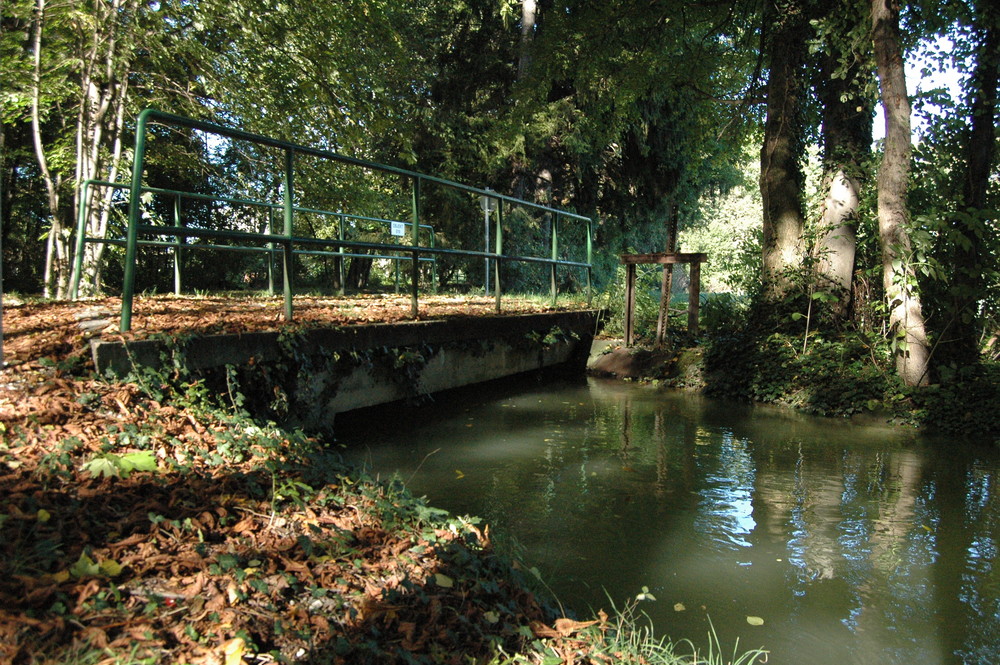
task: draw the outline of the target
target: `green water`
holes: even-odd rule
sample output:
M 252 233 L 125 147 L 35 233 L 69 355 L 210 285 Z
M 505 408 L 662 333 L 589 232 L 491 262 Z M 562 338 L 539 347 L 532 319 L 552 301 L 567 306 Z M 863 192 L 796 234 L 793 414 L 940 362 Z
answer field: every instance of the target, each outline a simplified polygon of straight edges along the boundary
M 529 565 L 537 566 L 562 603 L 582 613 L 632 601 L 646 586 L 654 599 L 639 602 L 659 633 L 705 645 L 710 620 L 725 646 L 766 647 L 774 664 L 917 663 L 1000 663 L 1000 573 L 997 548 L 1000 541 L 1000 458 L 991 448 L 922 439 L 912 432 L 795 415 L 784 411 L 715 402 L 691 394 L 592 379 L 584 383 L 536 385 L 532 391 L 515 393 L 472 391 L 421 410 L 387 410 L 343 430 L 348 456 L 384 477 L 398 473 L 417 495 L 426 495 L 434 506 L 484 517 L 493 531 L 517 540 Z M 763 619 L 761 627 L 748 624 L 748 616 Z

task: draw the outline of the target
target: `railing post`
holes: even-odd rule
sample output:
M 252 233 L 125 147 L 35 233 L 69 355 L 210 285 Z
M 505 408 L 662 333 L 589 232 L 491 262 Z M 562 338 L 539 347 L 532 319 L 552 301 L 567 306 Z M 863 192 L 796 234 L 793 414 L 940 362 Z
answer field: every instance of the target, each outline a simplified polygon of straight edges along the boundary
M 136 130 L 136 140 L 129 197 L 129 207 L 122 295 L 122 308 L 120 322 L 120 332 L 130 332 L 133 305 L 139 218 L 140 218 L 141 186 L 144 162 L 146 126 L 151 109 L 147 109 L 138 115 Z
M 417 319 L 419 314 L 418 299 L 419 273 L 419 251 L 416 249 L 419 245 L 419 230 L 420 216 L 419 212 L 420 204 L 420 184 L 421 180 L 418 176 L 413 178 L 412 199 L 412 221 L 411 236 L 414 249 L 412 255 L 411 312 L 411 318 Z
M 503 205 L 502 200 L 498 202 L 497 211 L 497 219 L 495 233 L 494 283 L 495 297 L 495 310 L 498 315 L 501 311 L 501 286 L 500 263 L 500 257 L 503 252 Z
M 345 279 L 346 279 L 344 258 L 345 250 L 344 245 L 340 245 L 338 251 L 341 256 L 337 261 L 339 282 L 338 295 L 345 296 Z M 345 225 L 346 219 L 345 215 L 338 213 L 338 239 L 343 242 L 346 238 L 345 231 Z
M 593 222 L 591 218 L 588 218 L 586 224 L 586 257 L 587 267 L 586 271 L 587 287 L 587 304 L 589 308 L 592 304 L 592 298 L 593 294 L 592 283 L 592 272 L 593 232 Z
M 551 256 L 552 262 L 558 260 L 558 248 L 557 231 L 559 212 L 549 213 L 550 225 L 550 234 Z M 557 302 L 557 268 L 555 262 L 550 265 L 550 289 L 552 306 L 555 306 Z
M 276 295 L 275 282 L 275 245 L 272 241 L 267 244 L 268 249 L 266 261 L 266 266 L 268 278 L 268 292 L 270 296 Z M 274 231 L 274 207 L 267 207 L 267 220 L 266 231 L 268 235 L 273 235 Z
M 294 211 L 294 196 L 293 192 L 294 180 L 293 176 L 294 162 L 294 149 L 288 148 L 285 152 L 285 167 L 283 187 L 283 199 L 284 225 L 283 234 L 286 238 L 283 242 L 283 286 L 285 317 L 285 322 L 290 322 L 293 316 L 292 295 L 292 275 L 293 263 L 292 242 Z
M 433 261 L 431 263 L 431 280 L 432 294 L 437 295 L 438 291 L 436 267 L 437 259 L 437 254 L 432 254 Z M 430 243 L 430 246 L 433 250 L 436 246 L 436 241 L 433 227 L 428 226 Z
M 182 289 L 182 251 L 181 246 L 186 242 L 186 238 L 179 235 L 175 237 L 173 263 L 174 271 L 174 295 L 180 296 Z M 179 194 L 174 194 L 173 216 L 174 226 L 179 227 L 183 225 L 180 207 L 181 199 Z
M 79 285 L 82 275 L 82 269 L 85 237 L 86 231 L 86 214 L 88 206 L 88 198 L 92 181 L 88 179 L 80 185 L 80 195 L 79 199 L 74 261 L 71 282 L 70 300 L 76 301 L 79 293 Z

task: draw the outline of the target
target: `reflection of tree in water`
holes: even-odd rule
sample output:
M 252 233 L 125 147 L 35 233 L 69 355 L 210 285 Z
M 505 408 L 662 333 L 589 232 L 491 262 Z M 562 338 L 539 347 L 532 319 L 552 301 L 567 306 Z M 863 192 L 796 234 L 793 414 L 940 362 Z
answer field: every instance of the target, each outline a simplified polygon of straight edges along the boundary
M 1000 531 L 1000 506 L 995 485 L 995 461 L 991 461 L 990 468 L 984 468 L 981 460 L 973 458 L 963 463 L 941 450 L 927 467 L 925 486 L 934 529 L 931 536 L 937 556 L 933 571 L 932 581 L 939 594 L 938 605 L 939 623 L 947 628 L 942 632 L 948 652 L 960 655 L 965 662 L 1000 663 L 1000 581 L 997 569 L 997 548 Z
M 742 609 L 767 617 L 767 646 L 779 654 L 807 654 L 810 662 L 946 663 L 951 662 L 999 663 L 1000 572 L 996 568 L 1000 515 L 995 480 L 997 456 L 967 461 L 962 450 L 937 451 L 900 444 L 906 437 L 833 422 L 768 416 L 767 412 L 735 413 L 732 407 L 618 384 L 590 389 L 590 397 L 574 397 L 534 420 L 535 396 L 491 420 L 485 452 L 508 445 L 523 449 L 527 458 L 492 466 L 475 492 L 486 499 L 488 521 L 509 523 L 564 602 L 604 603 L 603 584 L 616 599 L 633 596 L 644 583 L 694 607 L 694 602 L 708 604 L 719 633 L 734 638 L 743 622 Z M 658 625 L 672 628 L 695 619 L 694 612 L 680 617 L 666 605 L 648 608 Z
M 755 514 L 760 528 L 776 537 L 787 531 L 786 546 L 793 573 L 789 580 L 796 607 L 792 612 L 804 618 L 821 602 L 827 611 L 842 606 L 841 623 L 852 632 L 851 650 L 858 655 L 884 654 L 891 662 L 948 662 L 957 656 L 966 662 L 997 663 L 1000 650 L 1000 573 L 996 565 L 1000 517 L 993 466 L 961 461 L 961 455 L 937 452 L 926 457 L 919 449 L 839 449 L 839 458 L 831 461 L 823 450 L 799 444 L 792 455 L 775 455 L 774 447 L 756 459 L 759 469 L 755 494 Z M 827 584 L 840 579 L 846 584 Z

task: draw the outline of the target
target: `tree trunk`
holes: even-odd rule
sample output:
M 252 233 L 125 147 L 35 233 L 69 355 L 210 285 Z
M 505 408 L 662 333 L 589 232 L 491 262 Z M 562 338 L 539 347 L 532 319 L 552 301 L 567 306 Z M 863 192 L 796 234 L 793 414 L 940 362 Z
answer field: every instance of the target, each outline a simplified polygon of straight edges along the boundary
M 43 282 L 43 296 L 48 297 L 59 297 L 63 295 L 59 288 L 68 273 L 68 258 L 63 251 L 65 247 L 64 236 L 65 224 L 61 217 L 62 213 L 60 197 L 62 182 L 61 174 L 50 170 L 43 143 L 41 111 L 42 49 L 42 39 L 46 18 L 46 0 L 38 0 L 32 33 L 33 63 L 31 97 L 31 119 L 33 143 L 39 167 L 46 190 L 51 223 L 46 242 L 46 255 Z
M 882 251 L 883 283 L 889 306 L 889 327 L 895 341 L 894 348 L 897 372 L 907 386 L 923 385 L 928 382 L 929 350 L 915 272 L 911 260 L 912 249 L 908 229 L 908 213 L 906 198 L 909 176 L 911 148 L 910 104 L 906 91 L 902 48 L 899 35 L 899 7 L 894 0 L 872 0 L 873 41 L 886 126 L 884 155 L 878 174 L 877 187 L 879 230 Z
M 101 197 L 106 205 L 87 205 L 86 234 L 101 239 L 106 233 L 112 191 L 87 193 L 88 202 L 81 200 L 80 185 L 90 179 L 116 180 L 122 151 L 121 141 L 132 53 L 138 27 L 138 0 L 112 0 L 94 4 L 90 9 L 93 13 L 83 21 L 72 17 L 71 12 L 83 11 L 74 5 L 48 5 L 46 0 L 37 0 L 32 33 L 33 65 L 31 95 L 31 115 L 34 150 L 47 192 L 51 224 L 46 243 L 44 294 L 49 297 L 65 297 L 69 292 L 73 251 L 73 222 L 81 206 Z M 85 290 L 99 289 L 103 245 L 92 245 L 84 249 Z M 43 117 L 42 102 L 44 96 L 54 94 L 44 84 L 60 88 L 68 75 L 72 82 L 72 92 L 46 100 L 46 110 L 53 108 L 56 112 L 53 117 Z M 71 203 L 62 191 L 71 174 L 66 164 L 74 164 L 72 174 L 74 190 Z M 75 115 L 71 148 L 65 147 L 67 120 Z M 46 63 L 54 59 L 61 63 L 54 68 Z
M 113 182 L 117 180 L 121 157 L 124 116 L 128 90 L 128 77 L 122 70 L 122 50 L 127 50 L 131 27 L 123 28 L 118 15 L 134 17 L 137 8 L 135 0 L 113 0 L 107 5 L 98 5 L 97 24 L 107 31 L 92 34 L 92 41 L 83 59 L 84 67 L 81 77 L 81 93 L 76 132 L 77 164 L 76 173 L 77 183 L 81 184 L 89 179 L 101 179 Z M 75 211 L 82 204 L 87 203 L 86 234 L 90 237 L 105 238 L 114 191 L 109 188 L 88 195 L 89 201 L 81 200 L 79 185 L 74 196 Z M 101 242 L 85 247 L 81 282 L 87 295 L 99 293 L 101 286 L 101 262 L 105 247 Z M 98 206 L 92 205 L 95 198 L 103 203 Z
M 831 291 L 836 298 L 830 305 L 830 312 L 836 321 L 845 318 L 849 312 L 857 242 L 856 235 L 856 224 L 859 205 L 860 183 L 846 174 L 843 168 L 836 168 L 824 178 L 827 192 L 823 205 L 820 227 L 822 235 L 817 244 L 817 285 L 819 289 Z
M 962 196 L 962 211 L 952 217 L 951 228 L 969 242 L 955 246 L 954 267 L 951 288 L 951 328 L 943 345 L 946 357 L 962 366 L 978 363 L 980 350 L 980 327 L 977 317 L 977 302 L 986 296 L 987 283 L 984 275 L 988 270 L 989 252 L 983 249 L 989 233 L 987 192 L 996 152 L 996 128 L 998 77 L 1000 73 L 1000 11 L 988 3 L 979 3 L 975 22 L 981 41 L 973 81 L 970 128 L 966 136 L 967 161 Z
M 531 65 L 531 48 L 533 43 L 537 18 L 537 0 L 522 0 L 521 34 L 519 47 L 518 74 L 518 80 L 524 80 Z
M 369 258 L 354 257 L 350 263 L 345 280 L 347 287 L 359 290 L 366 288 L 368 283 L 373 260 Z
M 769 76 L 767 86 L 767 113 L 761 159 L 760 187 L 763 203 L 762 281 L 766 298 L 781 298 L 791 289 L 790 273 L 799 268 L 802 262 L 802 236 L 804 224 L 801 201 L 802 176 L 800 162 L 803 147 L 802 134 L 801 101 L 804 90 L 803 70 L 806 54 L 806 40 L 809 25 L 799 0 L 769 0 L 766 9 L 777 28 L 766 45 L 769 52 Z
M 822 78 L 817 87 L 823 110 L 823 124 L 822 129 L 825 196 L 820 225 L 820 237 L 815 248 L 817 256 L 816 275 L 818 288 L 831 291 L 837 297 L 829 306 L 829 313 L 835 321 L 846 318 L 850 310 L 857 243 L 856 228 L 859 209 L 859 193 L 867 175 L 865 165 L 871 152 L 873 101 L 866 91 L 872 75 L 866 64 L 870 55 L 870 46 L 861 46 L 854 37 L 860 33 L 868 37 L 868 25 L 861 26 L 855 0 L 844 0 L 832 10 L 848 24 L 825 39 L 826 52 L 822 68 Z

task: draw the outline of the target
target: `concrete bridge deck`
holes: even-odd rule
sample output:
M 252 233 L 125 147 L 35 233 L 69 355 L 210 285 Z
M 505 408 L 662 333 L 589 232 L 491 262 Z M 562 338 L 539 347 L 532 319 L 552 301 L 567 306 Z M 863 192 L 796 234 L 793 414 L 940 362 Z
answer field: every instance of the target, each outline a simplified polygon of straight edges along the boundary
M 304 394 L 323 396 L 323 403 L 314 405 L 318 417 L 410 398 L 413 390 L 428 394 L 564 364 L 568 370 L 584 372 L 592 341 L 601 320 L 600 310 L 580 311 L 480 317 L 308 329 L 298 333 L 294 341 L 296 353 L 343 359 L 307 377 L 308 385 L 299 386 Z M 124 376 L 135 366 L 159 367 L 168 357 L 191 370 L 210 370 L 223 367 L 288 360 L 288 341 L 278 332 L 255 332 L 242 334 L 212 335 L 187 339 L 180 350 L 161 340 L 113 341 L 94 339 L 91 346 L 97 372 Z M 372 371 L 370 364 L 356 362 L 359 355 L 377 353 L 401 355 L 408 350 L 417 363 L 409 369 L 409 385 L 389 370 Z

